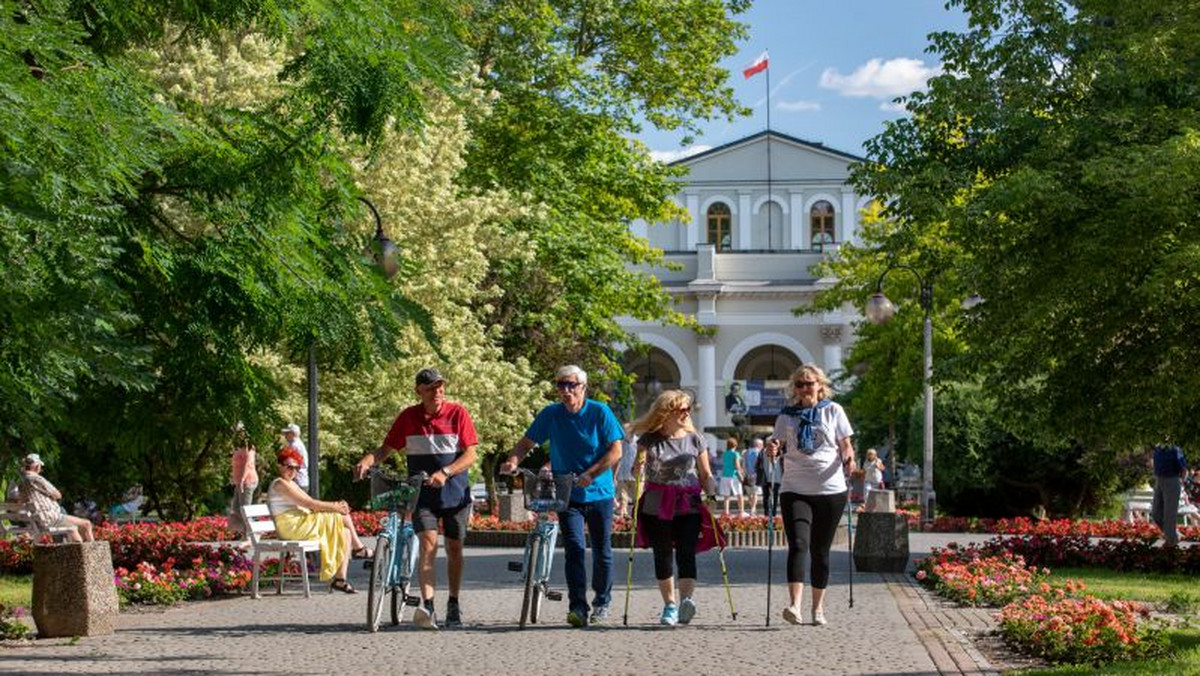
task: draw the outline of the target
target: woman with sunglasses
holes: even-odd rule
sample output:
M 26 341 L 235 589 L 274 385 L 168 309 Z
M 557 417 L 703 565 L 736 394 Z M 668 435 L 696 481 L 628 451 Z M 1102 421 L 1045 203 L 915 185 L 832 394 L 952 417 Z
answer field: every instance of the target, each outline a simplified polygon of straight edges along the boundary
M 790 403 L 776 419 L 773 437 L 767 446 L 767 456 L 774 457 L 781 455 L 780 511 L 788 544 L 787 571 L 790 603 L 781 615 L 791 624 L 801 624 L 801 604 L 805 577 L 803 566 L 806 552 L 811 555 L 812 624 L 826 625 L 823 602 L 829 576 L 829 553 L 848 495 L 846 476 L 854 467 L 853 431 L 842 407 L 829 399 L 831 392 L 828 378 L 819 367 L 804 364 L 791 376 L 792 392 Z
M 269 507 L 281 539 L 316 540 L 320 543 L 320 580 L 331 580 L 330 589 L 350 594 L 358 593 L 346 579 L 350 558 L 372 558 L 373 552 L 360 541 L 350 516 L 350 508 L 346 501 L 328 502 L 313 499 L 295 482 L 302 460 L 298 451 L 286 446 L 277 455 L 280 476 L 270 484 L 267 494 Z
M 631 425 L 631 431 L 638 436 L 638 452 L 633 471 L 635 478 L 645 468 L 645 490 L 638 506 L 636 544 L 642 547 L 649 545 L 653 549 L 656 577 L 664 605 L 660 618 L 661 625 L 688 624 L 697 611 L 693 596 L 696 580 L 696 553 L 716 546 L 717 538 L 711 517 L 701 499 L 701 485 L 711 494 L 715 488 L 704 438 L 696 432 L 690 417 L 692 401 L 688 393 L 671 389 L 659 395 L 647 413 Z M 672 568 L 672 553 L 678 570 L 678 589 L 681 599 L 677 599 Z

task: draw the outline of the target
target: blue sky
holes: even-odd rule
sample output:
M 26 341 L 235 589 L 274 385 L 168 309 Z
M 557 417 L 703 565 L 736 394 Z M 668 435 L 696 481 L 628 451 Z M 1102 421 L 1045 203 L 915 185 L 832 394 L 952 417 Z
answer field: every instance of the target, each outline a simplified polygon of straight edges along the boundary
M 897 96 L 922 88 L 929 77 L 939 72 L 940 64 L 925 51 L 931 31 L 964 29 L 966 20 L 959 10 L 946 11 L 943 0 L 758 0 L 740 20 L 749 25 L 749 38 L 741 44 L 741 51 L 722 64 L 731 71 L 730 81 L 740 102 L 753 108 L 753 115 L 733 121 L 708 122 L 689 148 L 680 148 L 681 134 L 647 130 L 638 136 L 658 158 L 667 160 L 723 144 L 766 129 L 766 73 L 744 80 L 742 72 L 763 50 L 770 50 L 771 129 L 861 156 L 865 142 L 883 130 L 883 122 L 905 114 L 889 102 Z

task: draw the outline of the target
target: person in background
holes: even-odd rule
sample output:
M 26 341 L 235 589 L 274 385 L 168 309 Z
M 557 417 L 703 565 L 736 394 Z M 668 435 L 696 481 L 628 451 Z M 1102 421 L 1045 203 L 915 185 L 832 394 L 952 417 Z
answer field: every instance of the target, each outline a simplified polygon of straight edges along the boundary
M 308 452 L 304 443 L 299 437 L 300 433 L 300 429 L 298 425 L 294 423 L 289 423 L 286 427 L 281 430 L 285 440 L 285 447 L 295 449 L 302 459 L 301 465 L 295 478 L 294 483 L 307 492 L 309 486 L 308 465 Z
M 554 474 L 574 473 L 577 477 L 568 508 L 557 515 L 564 538 L 565 570 L 569 599 L 568 624 L 576 628 L 607 622 L 609 614 L 612 582 L 612 554 L 611 541 L 614 494 L 612 467 L 620 461 L 624 431 L 610 408 L 600 402 L 587 398 L 587 373 L 575 365 L 566 365 L 556 371 L 555 384 L 560 401 L 542 409 L 501 468 L 502 473 L 512 473 L 526 454 L 535 447 L 548 441 L 550 445 L 550 463 Z M 587 599 L 587 573 L 585 563 L 585 525 L 592 544 L 592 589 L 594 594 L 590 617 Z
M 74 527 L 68 537 L 75 542 L 90 542 L 94 540 L 93 525 L 91 521 L 67 514 L 59 502 L 63 495 L 46 479 L 41 475 L 44 465 L 39 455 L 33 453 L 26 456 L 22 462 L 23 473 L 19 488 L 20 499 L 30 511 L 32 520 L 37 529 L 44 532 L 56 527 Z
M 1165 545 L 1173 547 L 1178 544 L 1177 519 L 1183 479 L 1189 470 L 1182 450 L 1179 446 L 1170 444 L 1159 444 L 1153 448 L 1153 466 L 1155 481 L 1151 512 L 1152 521 L 1162 529 Z
M 865 491 L 868 495 L 872 490 L 882 490 L 884 486 L 883 478 L 884 466 L 883 462 L 878 457 L 876 449 L 871 448 L 866 451 L 863 467 L 865 474 L 864 482 L 865 484 Z
M 783 618 L 792 625 L 801 623 L 801 605 L 805 576 L 804 565 L 806 557 L 810 558 L 812 624 L 826 625 L 823 603 L 830 572 L 829 553 L 848 495 L 847 475 L 854 471 L 853 431 L 842 407 L 830 399 L 830 383 L 822 370 L 812 365 L 802 365 L 791 377 L 793 392 L 789 404 L 776 419 L 773 437 L 765 452 L 773 457 L 782 455 L 782 480 L 780 490 L 780 511 L 788 544 L 787 571 L 790 605 L 783 610 Z
M 645 469 L 646 485 L 638 509 L 636 545 L 651 546 L 654 554 L 655 575 L 664 605 L 660 618 L 661 625 L 689 624 L 697 610 L 693 597 L 697 578 L 696 553 L 716 546 L 719 536 L 714 529 L 712 519 L 701 499 L 701 486 L 711 495 L 715 488 L 704 438 L 697 433 L 690 417 L 692 402 L 688 393 L 678 390 L 668 390 L 656 398 L 649 412 L 632 424 L 632 430 L 638 434 L 638 460 L 633 469 L 636 474 Z M 672 554 L 678 571 L 678 598 L 672 567 Z
M 230 504 L 228 520 L 230 529 L 236 531 L 244 538 L 248 537 L 249 526 L 245 522 L 241 508 L 252 503 L 258 483 L 258 476 L 256 468 L 256 449 L 242 423 L 238 422 L 235 428 L 234 439 L 234 447 L 231 458 L 231 472 L 230 481 L 233 491 L 233 495 Z M 248 546 L 250 541 L 246 538 L 241 545 Z
M 724 498 L 724 505 L 723 512 L 725 517 L 730 517 L 730 500 L 736 496 L 738 504 L 738 516 L 747 516 L 742 488 L 743 477 L 745 472 L 740 452 L 736 449 L 739 441 L 732 437 L 727 440 L 725 449 L 721 456 L 721 464 L 722 470 L 717 493 Z
M 745 471 L 742 482 L 744 495 L 749 496 L 749 514 L 753 515 L 757 513 L 759 490 L 757 474 L 759 459 L 763 450 L 764 444 L 762 438 L 756 438 L 752 441 L 743 458 L 743 466 Z
M 296 449 L 285 447 L 277 453 L 279 477 L 272 481 L 267 490 L 267 502 L 281 539 L 294 540 L 317 540 L 320 544 L 320 580 L 330 580 L 330 589 L 350 594 L 357 593 L 347 580 L 348 565 L 351 558 L 370 559 L 374 553 L 360 541 L 350 515 L 350 506 L 343 500 L 334 502 L 315 500 L 296 484 L 295 479 L 299 471 L 302 458 Z

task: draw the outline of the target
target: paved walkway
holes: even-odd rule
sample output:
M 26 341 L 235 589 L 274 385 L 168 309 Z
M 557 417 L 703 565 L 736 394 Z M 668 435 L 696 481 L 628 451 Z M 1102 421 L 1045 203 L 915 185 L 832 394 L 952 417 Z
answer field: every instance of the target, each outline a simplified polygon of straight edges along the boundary
M 656 623 L 661 604 L 653 579 L 653 561 L 648 551 L 636 553 L 628 626 L 622 626 L 627 553 L 615 552 L 614 614 L 608 626 L 576 630 L 565 625 L 566 601 L 545 603 L 545 623 L 520 631 L 516 625 L 521 599 L 518 574 L 507 570 L 507 561 L 519 559 L 519 550 L 469 548 L 463 604 L 466 628 L 425 633 L 405 623 L 370 635 L 365 629 L 366 595 L 327 594 L 324 587 L 308 600 L 293 586 L 282 597 L 236 598 L 121 614 L 115 635 L 70 641 L 54 639 L 0 649 L 0 672 L 27 674 L 320 674 L 349 672 L 411 674 L 646 674 L 671 672 L 709 674 L 882 674 L 911 676 L 997 673 L 966 639 L 964 632 L 989 626 L 986 611 L 956 611 L 927 596 L 904 575 L 859 573 L 854 576 L 851 608 L 847 550 L 843 547 L 833 552 L 834 573 L 826 599 L 827 626 L 791 626 L 778 616 L 786 601 L 783 551 L 776 550 L 769 628 L 766 621 L 766 550 L 731 550 L 726 553 L 737 619 L 731 622 L 716 551 L 700 555 L 699 612 L 691 626 L 666 629 Z M 915 557 L 946 541 L 984 538 L 912 534 L 911 545 Z M 352 582 L 365 588 L 365 573 L 355 564 Z M 552 580 L 563 580 L 559 555 Z M 443 612 L 445 596 L 438 595 L 438 613 Z

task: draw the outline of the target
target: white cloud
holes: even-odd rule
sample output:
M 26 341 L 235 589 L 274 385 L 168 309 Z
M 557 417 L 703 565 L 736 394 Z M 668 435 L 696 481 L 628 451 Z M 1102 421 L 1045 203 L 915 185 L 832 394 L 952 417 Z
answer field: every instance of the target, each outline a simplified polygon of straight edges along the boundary
M 709 150 L 714 146 L 698 144 L 674 150 L 651 150 L 650 155 L 652 159 L 665 163 L 673 162 Z
M 822 73 L 819 83 L 821 87 L 835 90 L 845 96 L 890 99 L 924 89 L 929 79 L 941 73 L 942 69 L 939 64 L 928 68 L 922 60 L 906 58 L 897 58 L 884 61 L 875 57 L 848 75 L 843 75 L 833 68 L 828 68 Z
M 903 113 L 908 113 L 905 104 L 892 101 L 886 101 L 880 104 L 879 109 L 884 112 Z
M 802 100 L 795 101 L 783 101 L 778 103 L 777 107 L 781 110 L 793 112 L 811 112 L 820 111 L 821 107 L 820 103 Z

